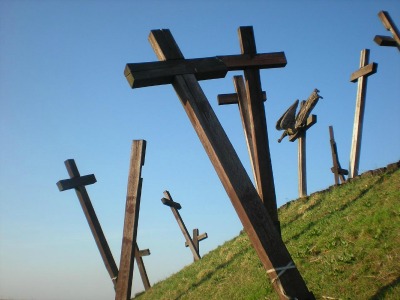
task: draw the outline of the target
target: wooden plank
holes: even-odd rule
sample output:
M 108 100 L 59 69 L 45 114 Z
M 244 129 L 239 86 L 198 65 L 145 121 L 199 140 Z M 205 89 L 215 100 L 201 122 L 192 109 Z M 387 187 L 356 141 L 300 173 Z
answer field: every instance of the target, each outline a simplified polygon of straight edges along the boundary
M 137 230 L 139 215 L 142 182 L 141 173 L 141 169 L 144 162 L 146 144 L 146 140 L 134 140 L 132 144 L 130 162 L 125 212 L 123 235 L 120 262 L 119 272 L 116 289 L 116 300 L 129 300 L 131 296 L 132 280 L 133 274 L 135 253 Z
M 83 211 L 86 218 L 95 241 L 103 261 L 111 279 L 112 279 L 115 288 L 116 284 L 116 280 L 118 275 L 118 269 L 113 257 L 110 249 L 104 234 L 101 227 L 100 223 L 95 212 L 88 194 L 85 187 L 86 186 L 78 185 L 75 189 L 77 195 Z M 69 159 L 64 162 L 68 172 L 71 179 L 77 178 L 81 178 L 79 171 L 74 160 L 73 159 Z
M 306 165 L 306 136 L 307 130 L 303 130 L 299 136 L 298 139 L 298 187 L 299 197 L 306 197 L 307 195 L 307 186 Z M 300 102 L 300 110 L 305 105 L 306 101 L 305 102 L 304 100 Z
M 173 86 L 192 124 L 210 159 L 247 233 L 249 238 L 270 278 L 275 289 L 279 295 L 280 299 L 286 299 L 290 297 L 300 299 L 315 299 L 312 293 L 308 291 L 306 284 L 294 264 L 284 272 L 281 272 L 279 278 L 277 269 L 290 265 L 293 261 L 275 226 L 274 222 L 268 213 L 234 149 L 196 79 L 194 75 L 180 75 L 175 78 Z M 184 58 L 169 30 L 151 30 L 149 40 L 159 60 L 176 59 Z
M 272 219 L 277 230 L 280 234 L 280 226 L 277 209 L 276 197 L 273 173 L 269 145 L 267 126 L 263 101 L 260 74 L 259 69 L 251 69 L 245 68 L 244 71 L 246 97 L 239 98 L 239 105 L 241 109 L 247 116 L 243 120 L 248 123 L 246 126 L 247 141 L 252 144 L 249 148 L 250 154 L 257 190 L 259 195 Z M 238 31 L 241 53 L 245 55 L 257 55 L 255 40 L 252 26 L 239 27 Z
M 136 243 L 135 246 L 135 258 L 138 268 L 143 284 L 144 287 L 146 291 L 150 289 L 152 287 L 151 286 L 144 264 L 142 257 L 143 256 L 145 256 L 150 255 L 150 251 L 148 249 L 144 250 L 139 250 L 139 249 Z
M 355 82 L 357 81 L 359 77 L 366 76 L 368 76 L 376 73 L 377 71 L 377 64 L 375 63 L 371 63 L 361 68 L 355 72 L 351 75 L 350 80 L 351 82 Z
M 290 142 L 293 142 L 301 136 L 304 131 L 306 131 L 315 124 L 317 123 L 317 116 L 315 115 L 310 115 L 307 119 L 306 124 L 307 125 L 303 128 L 298 129 L 296 133 L 292 135 L 289 135 L 288 138 Z
M 238 102 L 238 97 L 237 93 L 230 93 L 228 94 L 219 94 L 217 97 L 218 105 L 222 105 L 237 104 Z M 263 101 L 265 102 L 267 99 L 266 93 L 264 90 L 262 93 Z
M 125 69 L 124 74 L 132 88 L 137 88 L 165 84 L 172 84 L 175 75 L 195 74 L 197 80 L 224 78 L 228 71 L 242 70 L 245 68 L 255 68 L 259 69 L 284 67 L 287 64 L 284 52 L 276 52 L 274 53 L 268 53 L 253 55 L 248 55 L 244 54 L 240 55 L 218 56 L 214 57 L 191 59 L 180 59 L 165 61 L 138 63 L 131 63 L 127 64 Z
M 93 173 L 89 175 L 87 175 L 64 180 L 60 180 L 60 181 L 56 183 L 60 191 L 63 191 L 79 187 L 80 186 L 84 186 L 96 183 L 96 179 Z
M 172 212 L 182 232 L 186 241 L 187 242 L 192 253 L 195 261 L 201 259 L 199 252 L 196 247 L 181 217 L 179 212 L 174 206 L 170 206 Z M 172 202 L 177 203 L 173 201 L 172 197 L 169 192 L 170 191 L 164 191 L 164 195 L 166 199 L 171 201 Z
M 391 37 L 388 36 L 376 35 L 374 39 L 375 43 L 379 45 L 379 46 L 383 46 L 396 47 L 397 45 L 396 41 Z
M 386 11 L 380 11 L 378 14 L 378 16 L 386 29 L 392 33 L 393 38 L 397 44 L 397 47 L 399 51 L 400 49 L 400 33 L 396 25 L 391 18 L 388 12 Z
M 162 198 L 161 200 L 164 205 L 175 208 L 175 209 L 180 210 L 182 208 L 180 204 L 178 203 L 165 198 Z
M 206 233 L 205 233 L 198 235 L 197 238 L 199 242 L 203 240 L 208 238 L 208 234 Z M 188 247 L 189 246 L 187 242 L 185 242 L 185 247 Z
M 352 143 L 350 156 L 349 171 L 349 178 L 352 178 L 358 175 L 359 167 L 360 156 L 362 135 L 362 131 L 364 116 L 368 76 L 362 76 L 358 78 L 358 82 L 355 113 L 353 129 Z M 369 55 L 369 49 L 362 49 L 360 57 L 360 69 L 368 65 Z

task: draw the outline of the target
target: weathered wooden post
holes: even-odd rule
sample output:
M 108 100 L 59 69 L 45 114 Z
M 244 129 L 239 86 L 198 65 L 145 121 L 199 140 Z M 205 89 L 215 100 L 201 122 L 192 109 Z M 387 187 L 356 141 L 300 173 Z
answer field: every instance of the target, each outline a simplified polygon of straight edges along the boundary
M 147 86 L 160 84 L 171 83 L 175 90 L 227 193 L 260 259 L 263 264 L 280 299 L 295 298 L 300 300 L 307 299 L 316 299 L 309 290 L 294 263 L 259 195 L 216 116 L 198 82 L 199 79 L 220 78 L 216 75 L 224 77 L 221 71 L 236 70 L 244 68 L 252 68 L 259 69 L 266 66 L 287 64 L 283 54 L 265 55 L 238 55 L 219 57 L 217 61 L 213 59 L 201 59 L 202 65 L 196 68 L 196 60 L 185 60 L 170 31 L 166 30 L 152 30 L 149 39 L 154 50 L 161 62 L 138 64 L 141 69 L 138 75 L 145 79 Z M 128 64 L 125 70 L 125 75 L 133 89 L 135 86 L 135 64 Z M 155 80 L 151 79 L 153 73 Z
M 369 58 L 370 49 L 365 49 L 361 51 L 360 62 L 360 68 L 355 72 L 351 74 L 350 81 L 354 83 L 354 82 L 358 82 L 358 86 L 356 100 L 355 116 L 354 121 L 352 141 L 351 151 L 350 155 L 349 174 L 349 178 L 353 178 L 358 175 L 359 167 L 360 156 L 362 135 L 362 131 L 364 116 L 366 98 L 367 82 L 368 77 L 373 74 L 377 73 L 377 63 L 372 63 L 368 64 Z
M 113 282 L 115 289 L 118 276 L 118 269 L 115 262 L 106 239 L 99 222 L 90 199 L 86 190 L 85 186 L 96 182 L 95 176 L 92 174 L 84 176 L 80 176 L 80 175 L 75 162 L 73 159 L 65 160 L 66 167 L 71 179 L 61 180 L 57 183 L 59 190 L 63 191 L 74 188 L 75 189 L 87 220 L 107 270 Z M 149 249 L 141 250 L 140 251 L 136 243 L 136 249 L 135 256 L 145 290 L 147 290 L 151 287 L 143 261 L 141 257 L 144 256 L 150 255 Z
M 191 238 L 189 233 L 182 219 L 178 210 L 181 210 L 181 205 L 177 202 L 173 201 L 169 191 L 164 191 L 164 196 L 161 200 L 164 205 L 169 206 L 184 236 L 185 240 L 185 246 L 190 248 L 193 255 L 194 261 L 201 259 L 199 248 L 199 241 L 207 238 L 207 232 L 199 236 L 198 229 L 193 229 L 193 238 Z
M 329 126 L 330 142 L 333 165 L 334 166 L 330 169 L 334 175 L 335 182 L 335 186 L 340 184 L 339 180 L 340 178 L 342 184 L 346 181 L 344 175 L 348 175 L 348 171 L 344 169 L 342 169 L 339 161 L 336 142 L 335 143 L 333 128 L 332 126 Z
M 306 164 L 306 131 L 317 122 L 317 115 L 309 115 L 321 97 L 318 93 L 317 89 L 314 90 L 306 101 L 302 101 L 300 104 L 300 109 L 296 117 L 296 112 L 299 101 L 297 99 L 279 119 L 276 124 L 276 130 L 285 130 L 278 142 L 280 143 L 284 137 L 288 136 L 289 141 L 293 142 L 298 138 L 298 185 L 299 197 L 303 197 L 307 196 L 307 187 Z
M 141 174 L 141 169 L 144 164 L 145 155 L 146 141 L 142 140 L 134 140 L 132 144 L 128 182 L 126 202 L 124 226 L 119 271 L 116 289 L 116 300 L 129 300 L 131 297 L 131 293 L 133 273 L 135 252 L 138 222 L 139 216 L 142 181 Z
M 392 37 L 386 36 L 376 35 L 374 39 L 374 40 L 378 45 L 383 46 L 396 47 L 400 52 L 400 33 L 396 25 L 391 18 L 388 12 L 386 11 L 379 11 L 378 16 L 382 22 L 386 30 L 390 31 L 392 35 Z

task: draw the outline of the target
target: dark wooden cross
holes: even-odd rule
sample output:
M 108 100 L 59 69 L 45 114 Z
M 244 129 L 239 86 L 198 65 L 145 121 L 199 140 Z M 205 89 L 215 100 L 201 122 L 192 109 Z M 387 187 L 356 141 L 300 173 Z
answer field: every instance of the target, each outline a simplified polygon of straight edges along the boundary
M 198 82 L 199 71 L 193 68 L 189 73 L 186 68 L 184 73 L 172 72 L 170 80 L 187 114 L 215 169 L 248 235 L 250 240 L 267 272 L 276 291 L 282 300 L 290 297 L 300 299 L 315 299 L 314 295 L 309 291 L 290 255 L 260 197 L 249 177 Z M 160 73 L 162 66 L 168 69 L 171 62 L 187 65 L 183 55 L 169 30 L 151 30 L 149 40 L 158 58 L 164 62 L 147 63 L 154 67 L 148 69 L 147 76 L 151 77 L 155 73 Z M 242 68 L 252 68 L 261 69 L 265 64 L 254 63 L 254 59 L 261 56 L 242 55 L 230 56 L 237 66 L 242 60 Z M 281 65 L 284 55 L 282 54 L 270 56 L 269 65 L 274 66 Z M 128 72 L 124 72 L 132 87 L 134 80 L 132 65 L 127 65 Z M 159 84 L 150 81 L 149 85 Z M 224 65 L 228 68 L 223 59 Z
M 66 168 L 71 178 L 70 179 L 60 180 L 57 184 L 60 191 L 63 191 L 71 189 L 75 189 L 77 195 L 91 230 L 107 270 L 112 280 L 115 288 L 118 276 L 118 269 L 115 262 L 104 234 L 88 194 L 86 190 L 85 186 L 97 182 L 94 174 L 84 176 L 80 176 L 78 169 L 74 160 L 70 159 L 65 161 Z M 135 256 L 142 280 L 145 290 L 147 290 L 151 287 L 143 261 L 141 257 L 144 256 L 150 255 L 149 249 L 141 250 L 140 251 L 136 243 L 136 248 Z
M 278 215 L 275 189 L 271 159 L 264 105 L 266 98 L 266 93 L 262 91 L 259 69 L 252 69 L 244 68 L 244 81 L 242 76 L 235 76 L 233 79 L 236 94 L 223 94 L 218 96 L 220 104 L 236 103 L 238 104 L 245 136 L 256 188 L 263 202 L 275 225 L 276 229 L 280 232 L 280 225 Z M 240 46 L 242 55 L 257 55 L 253 26 L 247 26 L 245 27 L 240 27 L 238 31 Z
M 369 49 L 362 49 L 360 57 L 360 69 L 351 74 L 350 81 L 354 83 L 357 82 L 358 84 L 354 122 L 353 130 L 351 151 L 350 155 L 349 174 L 349 178 L 353 178 L 358 175 L 359 167 L 360 156 L 362 135 L 362 131 L 364 116 L 366 98 L 367 84 L 367 80 L 369 76 L 377 72 L 377 63 L 368 63 L 370 53 Z
M 334 175 L 335 183 L 335 185 L 340 185 L 339 178 L 342 184 L 346 181 L 345 175 L 348 175 L 348 171 L 346 169 L 342 169 L 339 161 L 336 142 L 335 143 L 333 128 L 332 126 L 329 126 L 330 142 L 333 165 L 334 166 L 330 169 Z
M 386 11 L 379 11 L 378 15 L 384 26 L 386 30 L 390 31 L 392 35 L 392 37 L 388 36 L 384 36 L 378 35 L 375 36 L 374 40 L 378 45 L 383 46 L 397 47 L 397 48 L 400 52 L 400 33 L 396 25 L 391 18 L 388 12 Z
M 127 300 L 131 299 L 131 292 L 134 265 L 135 249 L 139 216 L 141 192 L 142 185 L 141 170 L 144 164 L 146 145 L 146 140 L 134 140 L 132 144 L 130 162 L 127 191 L 124 224 L 122 244 L 118 279 L 116 287 L 116 300 Z
M 161 200 L 164 205 L 169 206 L 180 228 L 185 239 L 185 246 L 190 248 L 191 252 L 192 252 L 194 261 L 201 259 L 199 248 L 199 241 L 206 239 L 208 237 L 207 233 L 202 233 L 204 234 L 199 235 L 199 230 L 194 228 L 193 233 L 193 239 L 190 235 L 184 223 L 179 211 L 182 207 L 181 207 L 180 203 L 173 201 L 172 197 L 168 191 L 164 191 L 164 196 Z

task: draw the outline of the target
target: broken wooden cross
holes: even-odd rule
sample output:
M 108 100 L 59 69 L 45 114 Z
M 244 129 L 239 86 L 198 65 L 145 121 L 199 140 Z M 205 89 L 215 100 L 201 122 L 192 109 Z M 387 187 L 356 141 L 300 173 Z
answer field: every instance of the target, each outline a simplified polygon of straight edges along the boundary
M 113 282 L 115 289 L 118 276 L 118 270 L 106 239 L 99 222 L 90 199 L 86 190 L 85 186 L 96 182 L 95 176 L 92 174 L 84 176 L 80 176 L 78 169 L 74 160 L 70 159 L 65 161 L 66 168 L 71 178 L 57 182 L 57 185 L 60 191 L 63 191 L 71 189 L 75 189 L 87 220 L 107 270 Z M 143 261 L 141 257 L 143 256 L 150 255 L 150 249 L 140 250 L 136 244 L 136 251 L 135 256 L 145 290 L 147 290 L 151 287 Z
M 177 202 L 173 201 L 169 191 L 164 191 L 164 196 L 161 200 L 164 205 L 169 206 L 182 232 L 186 241 L 185 244 L 186 247 L 189 247 L 193 255 L 194 261 L 201 259 L 199 248 L 199 241 L 206 239 L 208 236 L 206 232 L 200 235 L 198 229 L 193 229 L 193 238 L 191 238 L 189 233 L 182 219 L 178 210 L 181 210 L 181 205 Z
M 251 242 L 257 253 L 280 299 L 295 298 L 300 300 L 309 299 L 315 299 L 314 295 L 309 291 L 279 234 L 272 219 L 263 204 L 259 195 L 242 164 L 198 82 L 195 68 L 191 73 L 187 72 L 180 73 L 176 72 L 169 74 L 170 80 L 198 136 L 204 147 L 247 233 Z M 159 60 L 167 62 L 151 63 L 153 71 L 148 71 L 148 77 L 152 77 L 151 73 L 159 73 L 156 66 L 167 66 L 172 62 L 186 65 L 186 61 L 178 46 L 169 30 L 151 30 L 149 40 Z M 233 60 L 248 60 L 242 67 L 261 69 L 263 64 L 251 63 L 258 55 L 241 55 L 233 56 Z M 128 65 L 125 74 L 132 87 L 134 86 L 132 65 Z M 275 55 L 274 66 L 283 64 L 284 54 L 282 52 L 279 59 Z M 159 84 L 150 81 L 148 85 Z
M 314 89 L 314 90 L 306 101 L 302 101 L 300 105 L 300 109 L 296 117 L 295 115 L 299 101 L 300 100 L 295 101 L 276 123 L 276 130 L 285 130 L 278 142 L 280 143 L 284 137 L 288 135 L 289 142 L 293 142 L 298 138 L 298 185 L 299 197 L 303 197 L 307 196 L 306 162 L 306 131 L 317 122 L 317 115 L 310 115 L 311 112 L 316 105 L 319 99 L 322 98 L 318 93 L 319 89 Z
M 131 293 L 133 273 L 137 231 L 139 216 L 141 192 L 142 184 L 141 171 L 145 158 L 146 140 L 134 140 L 132 144 L 130 162 L 127 191 L 124 224 L 122 244 L 118 279 L 116 287 L 116 300 L 127 300 L 131 299 Z
M 346 169 L 342 169 L 339 161 L 336 142 L 335 143 L 333 128 L 332 126 L 329 126 L 330 142 L 333 165 L 334 166 L 330 169 L 334 175 L 335 183 L 335 185 L 340 185 L 339 178 L 342 184 L 346 181 L 344 175 L 348 175 L 348 171 Z
M 397 47 L 397 48 L 400 52 L 400 33 L 398 29 L 387 11 L 379 11 L 378 15 L 384 26 L 386 30 L 390 31 L 392 35 L 392 37 L 388 36 L 384 36 L 378 35 L 375 36 L 374 40 L 378 45 L 383 46 Z
M 276 196 L 270 152 L 266 119 L 264 105 L 263 103 L 266 99 L 266 93 L 262 91 L 259 69 L 252 69 L 244 68 L 244 74 L 245 80 L 240 76 L 234 76 L 233 80 L 236 94 L 223 94 L 218 96 L 219 104 L 225 104 L 236 103 L 238 104 L 245 136 L 256 188 L 265 206 L 273 221 L 278 232 L 280 233 L 280 226 L 277 209 Z M 252 26 L 239 27 L 238 33 L 241 51 L 242 55 L 257 55 L 254 33 Z
M 358 82 L 358 86 L 356 100 L 356 104 L 354 122 L 353 130 L 351 151 L 350 155 L 349 174 L 349 178 L 353 178 L 358 175 L 361 146 L 362 135 L 362 131 L 365 107 L 366 98 L 367 82 L 368 77 L 373 74 L 377 73 L 377 63 L 368 63 L 370 53 L 369 49 L 365 49 L 361 51 L 360 60 L 360 69 L 355 72 L 351 74 L 350 81 L 354 83 L 354 82 Z

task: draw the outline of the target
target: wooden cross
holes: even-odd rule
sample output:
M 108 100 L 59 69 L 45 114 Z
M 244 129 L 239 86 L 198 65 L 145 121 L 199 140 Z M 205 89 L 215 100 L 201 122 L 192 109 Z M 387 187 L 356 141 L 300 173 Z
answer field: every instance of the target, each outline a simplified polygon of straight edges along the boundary
M 116 300 L 127 300 L 131 299 L 131 293 L 133 273 L 134 265 L 135 249 L 140 206 L 141 190 L 142 185 L 141 170 L 144 164 L 146 144 L 146 140 L 133 140 L 131 151 L 130 164 L 126 201 L 125 215 L 121 253 L 118 279 L 116 289 Z
M 199 248 L 199 241 L 206 239 L 208 236 L 206 232 L 201 235 L 197 234 L 199 233 L 198 229 L 193 229 L 193 238 L 191 238 L 189 233 L 182 219 L 178 210 L 181 210 L 181 205 L 177 202 L 173 201 L 169 191 L 164 191 L 164 196 L 161 200 L 164 205 L 169 206 L 182 232 L 186 241 L 185 244 L 186 247 L 189 247 L 193 255 L 194 261 L 201 259 Z
M 92 174 L 84 176 L 80 176 L 80 175 L 75 162 L 72 158 L 65 161 L 66 168 L 71 178 L 57 182 L 57 185 L 60 191 L 63 191 L 71 189 L 75 189 L 81 204 L 83 210 L 92 232 L 106 268 L 107 269 L 112 280 L 115 288 L 118 276 L 118 270 L 106 239 L 99 222 L 90 199 L 86 190 L 85 186 L 96 182 L 95 176 Z M 140 251 L 136 243 L 136 248 L 135 257 L 140 273 L 145 290 L 147 290 L 151 287 L 143 261 L 141 257 L 144 256 L 150 255 L 149 249 L 141 250 Z
M 369 49 L 365 49 L 361 51 L 360 60 L 360 68 L 355 72 L 351 74 L 350 81 L 354 83 L 354 82 L 358 82 L 358 86 L 356 100 L 355 116 L 354 121 L 351 150 L 350 157 L 349 174 L 349 178 L 353 178 L 358 175 L 361 146 L 362 135 L 362 131 L 365 107 L 366 98 L 367 82 L 368 77 L 373 74 L 377 73 L 377 63 L 368 63 L 369 59 Z
M 387 11 L 379 11 L 378 15 L 383 24 L 386 29 L 386 30 L 390 31 L 393 37 L 377 35 L 375 36 L 374 40 L 378 45 L 383 46 L 397 47 L 397 48 L 400 52 L 400 33 L 392 19 Z
M 256 187 L 259 194 L 279 233 L 280 233 L 280 225 L 277 208 L 276 197 L 273 174 L 266 121 L 264 105 L 263 103 L 266 99 L 266 93 L 262 91 L 259 69 L 252 69 L 244 68 L 245 81 L 241 75 L 233 78 L 236 94 L 223 94 L 218 96 L 219 104 L 237 103 L 238 104 L 247 144 L 248 151 Z M 238 31 L 240 46 L 242 55 L 257 55 L 253 26 L 247 26 L 245 27 L 240 27 Z
M 282 300 L 290 297 L 300 299 L 315 299 L 314 295 L 310 292 L 295 265 L 270 216 L 262 202 L 259 195 L 242 164 L 198 82 L 195 72 L 182 74 L 173 74 L 172 84 L 192 124 L 210 159 L 247 233 L 251 242 L 267 272 L 276 291 Z M 149 40 L 158 58 L 163 61 L 174 60 L 184 62 L 184 57 L 169 30 L 153 30 L 149 36 Z
M 330 142 L 332 156 L 333 166 L 331 170 L 334 175 L 335 182 L 335 186 L 340 184 L 339 180 L 340 178 L 342 184 L 346 181 L 344 175 L 348 175 L 348 171 L 346 169 L 342 169 L 339 161 L 336 142 L 335 143 L 333 128 L 332 126 L 329 126 Z

